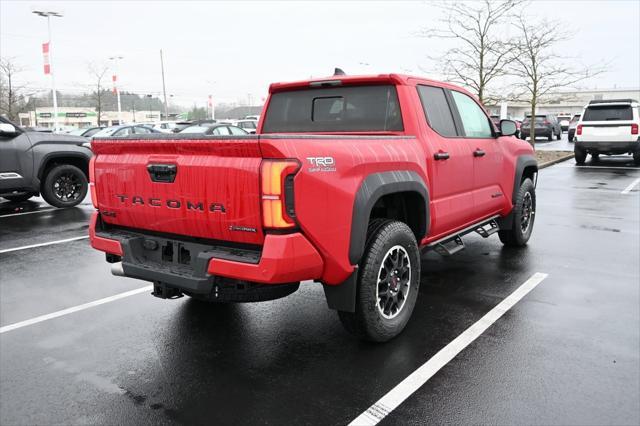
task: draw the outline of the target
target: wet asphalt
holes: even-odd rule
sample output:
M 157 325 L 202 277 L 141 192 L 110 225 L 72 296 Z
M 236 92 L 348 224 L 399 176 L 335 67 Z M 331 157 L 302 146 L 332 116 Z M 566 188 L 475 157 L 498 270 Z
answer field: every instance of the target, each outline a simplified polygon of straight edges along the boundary
M 432 252 L 423 257 L 421 290 L 413 316 L 403 334 L 387 344 L 371 344 L 355 340 L 343 330 L 335 312 L 327 309 L 321 285 L 307 282 L 290 297 L 269 302 L 226 306 L 209 305 L 186 298 L 167 301 L 140 294 L 0 334 L 0 424 L 347 424 L 520 286 L 535 272 L 548 273 L 546 279 L 386 418 L 382 424 L 640 424 L 640 186 L 621 194 L 640 174 L 627 157 L 606 158 L 577 168 L 571 160 L 540 171 L 536 223 L 529 245 L 522 250 L 504 249 L 496 236 L 484 239 L 476 235 L 465 237 L 466 250 L 446 259 Z M 140 281 L 112 276 L 102 254 L 90 248 L 87 239 L 0 254 L 0 327 L 148 285 Z M 51 210 L 41 199 L 19 204 L 0 202 L 0 251 L 86 235 L 91 203 L 67 210 Z

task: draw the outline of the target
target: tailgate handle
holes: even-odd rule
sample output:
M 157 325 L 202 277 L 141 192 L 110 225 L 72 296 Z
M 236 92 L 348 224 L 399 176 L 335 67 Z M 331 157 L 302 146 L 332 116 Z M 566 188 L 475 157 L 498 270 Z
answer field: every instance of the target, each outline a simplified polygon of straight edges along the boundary
M 177 165 L 173 164 L 148 164 L 147 169 L 152 181 L 156 182 L 169 183 L 173 183 L 175 179 L 177 172 Z

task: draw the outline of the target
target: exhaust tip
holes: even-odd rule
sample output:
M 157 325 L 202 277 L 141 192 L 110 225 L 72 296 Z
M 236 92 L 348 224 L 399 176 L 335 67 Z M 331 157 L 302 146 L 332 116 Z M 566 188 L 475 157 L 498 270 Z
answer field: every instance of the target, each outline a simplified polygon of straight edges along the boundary
M 125 276 L 124 271 L 122 266 L 122 262 L 116 262 L 111 265 L 111 273 L 115 276 L 120 276 L 124 277 Z

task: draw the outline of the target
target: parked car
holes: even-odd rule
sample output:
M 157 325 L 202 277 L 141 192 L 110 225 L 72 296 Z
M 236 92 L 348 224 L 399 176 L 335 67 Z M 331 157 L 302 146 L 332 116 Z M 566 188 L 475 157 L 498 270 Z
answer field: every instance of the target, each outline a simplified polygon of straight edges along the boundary
M 350 77 L 341 75 L 319 80 L 271 84 L 258 138 L 220 138 L 202 141 L 200 134 L 160 135 L 168 143 L 146 148 L 143 135 L 125 140 L 93 139 L 95 158 L 92 172 L 96 209 L 90 223 L 91 246 L 106 253 L 114 274 L 153 282 L 155 297 L 172 300 L 183 295 L 214 303 L 255 302 L 283 297 L 312 282 L 322 282 L 329 308 L 336 309 L 346 329 L 360 338 L 381 342 L 397 336 L 409 321 L 418 296 L 421 276 L 421 249 L 451 255 L 464 248 L 462 236 L 473 231 L 486 238 L 495 233 L 506 246 L 524 246 L 533 232 L 536 204 L 535 184 L 538 169 L 533 147 L 515 137 L 515 122 L 502 119 L 500 129 L 495 129 L 482 105 L 465 89 L 446 83 L 394 74 Z
M 243 118 L 243 119 L 250 120 L 259 121 L 260 117 L 260 115 L 248 115 Z
M 491 115 L 491 119 L 497 129 L 501 128 L 500 127 L 500 122 L 501 120 L 499 115 Z M 515 120 L 511 120 L 516 123 L 516 128 L 517 130 L 515 136 L 518 138 L 520 138 L 521 121 Z
M 174 121 L 159 121 L 161 122 L 156 122 L 149 124 L 149 127 L 151 127 L 163 133 L 172 133 L 174 128 L 176 127 L 176 122 Z
M 177 133 L 181 132 L 184 128 L 194 125 L 207 124 L 214 124 L 218 122 L 217 120 L 213 119 L 203 119 L 199 120 L 192 120 L 176 122 L 174 127 L 172 131 L 174 132 L 172 133 Z
M 639 132 L 640 122 L 639 105 L 636 100 L 628 99 L 613 99 L 609 100 L 593 100 L 585 107 L 582 115 L 576 127 L 574 151 L 576 164 L 581 164 L 585 162 L 587 154 L 591 155 L 593 159 L 597 160 L 600 154 L 610 155 L 623 154 L 632 154 L 635 165 L 640 165 L 640 136 Z
M 575 114 L 571 119 L 569 124 L 568 133 L 568 142 L 572 142 L 574 141 L 575 131 L 576 128 L 579 120 L 581 116 L 581 114 Z
M 570 121 L 572 117 L 568 115 L 560 115 L 556 117 L 560 124 L 562 132 L 564 132 L 568 131 Z
M 210 124 L 203 124 L 193 125 L 185 128 L 178 133 L 183 134 L 192 134 L 215 135 L 246 135 L 250 133 L 241 128 L 226 123 Z
M 257 123 L 259 123 L 255 120 L 249 119 L 245 119 L 247 120 L 238 120 L 233 123 L 234 125 L 247 131 L 248 133 L 255 134 L 257 129 Z
M 536 115 L 534 120 L 535 132 L 535 137 L 547 137 L 549 141 L 552 141 L 555 136 L 559 140 L 561 139 L 562 131 L 560 124 L 557 119 L 553 114 L 547 114 L 545 115 Z M 521 130 L 521 139 L 527 139 L 530 135 L 531 116 L 526 116 L 522 123 Z
M 89 162 L 92 156 L 87 139 L 80 136 L 38 132 L 25 130 L 5 118 L 0 117 L 0 196 L 12 202 L 22 202 L 41 194 L 45 201 L 54 207 L 72 207 L 82 202 L 87 193 L 88 185 Z
M 91 137 L 96 133 L 105 128 L 103 127 L 87 127 L 89 128 L 76 129 L 69 131 L 67 134 L 71 135 L 87 137 L 87 138 Z
M 101 130 L 93 135 L 93 137 L 120 137 L 129 135 L 134 134 L 149 134 L 153 133 L 158 134 L 163 133 L 159 131 L 146 125 L 138 124 L 130 124 L 128 125 L 121 125 L 108 127 Z

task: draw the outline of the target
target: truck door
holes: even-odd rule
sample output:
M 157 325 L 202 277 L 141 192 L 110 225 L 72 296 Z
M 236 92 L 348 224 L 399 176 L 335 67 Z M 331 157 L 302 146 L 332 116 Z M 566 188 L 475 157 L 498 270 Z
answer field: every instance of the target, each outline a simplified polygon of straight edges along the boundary
M 461 131 L 455 123 L 450 99 L 443 88 L 432 86 L 418 85 L 417 89 L 423 108 L 427 124 L 425 142 L 428 146 L 428 155 L 426 159 L 427 171 L 431 185 L 430 192 L 432 213 L 430 233 L 430 239 L 436 239 L 440 236 L 467 225 L 473 218 L 473 152 L 472 147 L 465 139 L 460 137 Z
M 16 190 L 25 189 L 32 189 L 31 186 L 33 174 L 33 154 L 31 148 L 31 143 L 26 133 L 20 132 L 15 134 L 0 133 L 0 193 L 4 193 Z
M 501 143 L 494 132 L 490 119 L 485 112 L 473 98 L 461 92 L 451 90 L 450 93 L 455 105 L 454 113 L 457 112 L 457 117 L 464 133 L 466 143 L 470 146 L 473 163 L 473 193 L 475 216 L 479 219 L 499 212 L 504 207 L 505 197 L 500 184 L 500 179 L 502 174 L 503 154 L 499 144 Z

